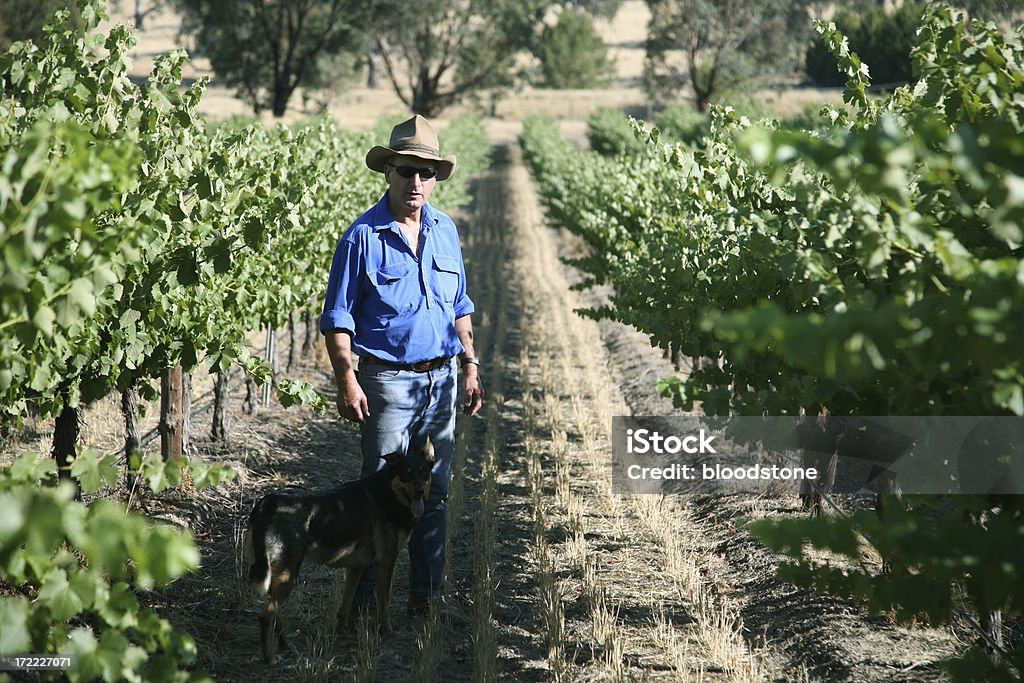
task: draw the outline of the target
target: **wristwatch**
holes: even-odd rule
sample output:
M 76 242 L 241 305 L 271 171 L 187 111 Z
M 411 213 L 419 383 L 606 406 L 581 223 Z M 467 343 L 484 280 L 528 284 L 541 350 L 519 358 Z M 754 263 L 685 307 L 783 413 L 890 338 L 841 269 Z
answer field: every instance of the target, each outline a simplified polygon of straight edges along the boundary
M 460 358 L 460 366 L 463 367 L 470 364 L 480 367 L 480 361 L 478 357 L 472 356 L 464 356 Z

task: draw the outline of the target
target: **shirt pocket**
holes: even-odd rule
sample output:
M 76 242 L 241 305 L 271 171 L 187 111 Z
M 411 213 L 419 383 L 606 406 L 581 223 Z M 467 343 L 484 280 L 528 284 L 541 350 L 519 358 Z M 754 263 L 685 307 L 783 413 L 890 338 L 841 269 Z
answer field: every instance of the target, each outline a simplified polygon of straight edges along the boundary
M 406 304 L 406 292 L 408 288 L 407 277 L 410 271 L 409 265 L 402 263 L 395 263 L 381 268 L 374 272 L 371 278 L 373 289 L 380 306 L 377 311 L 378 317 L 382 315 L 387 316 L 393 315 L 403 310 Z
M 443 302 L 453 303 L 458 293 L 460 272 L 458 258 L 434 254 L 433 259 L 433 267 L 436 285 L 436 290 Z

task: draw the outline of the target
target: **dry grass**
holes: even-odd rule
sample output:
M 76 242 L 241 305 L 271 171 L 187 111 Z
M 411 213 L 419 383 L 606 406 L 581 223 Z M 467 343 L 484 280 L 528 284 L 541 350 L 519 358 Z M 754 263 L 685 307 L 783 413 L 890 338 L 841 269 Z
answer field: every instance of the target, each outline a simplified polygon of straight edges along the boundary
M 444 635 L 444 627 L 437 615 L 433 614 L 417 628 L 415 643 L 416 652 L 412 672 L 412 680 L 421 681 L 432 681 L 437 680 L 439 668 L 443 661 L 444 655 L 443 639 Z

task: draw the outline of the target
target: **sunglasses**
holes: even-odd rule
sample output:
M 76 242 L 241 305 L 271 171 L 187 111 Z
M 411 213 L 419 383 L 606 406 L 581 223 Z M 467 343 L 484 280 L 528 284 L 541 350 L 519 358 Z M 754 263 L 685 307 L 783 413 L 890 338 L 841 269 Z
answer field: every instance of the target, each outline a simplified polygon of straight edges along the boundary
M 437 174 L 437 169 L 426 167 L 400 166 L 394 166 L 392 167 L 402 178 L 411 179 L 413 175 L 418 174 L 422 180 L 429 180 L 434 178 Z

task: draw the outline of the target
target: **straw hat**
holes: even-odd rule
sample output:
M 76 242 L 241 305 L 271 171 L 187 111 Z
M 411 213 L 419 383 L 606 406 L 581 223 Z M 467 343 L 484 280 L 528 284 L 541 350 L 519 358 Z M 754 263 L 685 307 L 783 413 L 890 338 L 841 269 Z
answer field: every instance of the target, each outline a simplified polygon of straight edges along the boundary
M 456 166 L 456 155 L 441 157 L 437 135 L 427 120 L 419 114 L 397 125 L 393 128 L 388 146 L 373 146 L 366 155 L 366 164 L 372 170 L 383 173 L 387 162 L 395 155 L 408 156 L 437 162 L 438 171 L 437 180 L 442 181 L 450 177 Z

